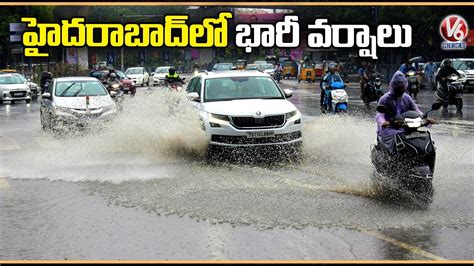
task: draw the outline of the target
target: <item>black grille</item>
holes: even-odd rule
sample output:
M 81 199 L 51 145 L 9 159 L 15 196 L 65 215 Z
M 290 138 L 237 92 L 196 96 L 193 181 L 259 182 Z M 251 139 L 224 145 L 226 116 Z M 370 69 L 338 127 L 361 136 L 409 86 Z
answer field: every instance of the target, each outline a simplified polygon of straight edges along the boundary
M 26 93 L 26 91 L 10 91 L 10 94 L 12 98 L 19 97 L 19 98 L 21 97 L 25 97 Z
M 274 137 L 258 138 L 249 138 L 245 136 L 232 136 L 216 135 L 212 135 L 211 138 L 212 141 L 215 142 L 227 144 L 267 144 L 287 142 L 301 138 L 302 135 L 300 131 L 296 132 L 289 133 L 276 135 Z
M 270 127 L 278 127 L 283 125 L 285 121 L 285 116 L 283 115 L 276 115 L 274 116 L 267 116 L 262 118 L 246 117 L 232 117 L 232 122 L 235 127 L 240 128 L 249 128 Z

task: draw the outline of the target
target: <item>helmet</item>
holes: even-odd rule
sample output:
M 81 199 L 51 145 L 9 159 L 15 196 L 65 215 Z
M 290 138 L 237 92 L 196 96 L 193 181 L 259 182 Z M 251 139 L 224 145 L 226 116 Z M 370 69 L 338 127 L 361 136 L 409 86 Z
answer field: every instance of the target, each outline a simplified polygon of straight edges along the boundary
M 337 65 L 334 63 L 330 63 L 328 66 L 328 70 L 331 71 L 336 71 Z
M 110 75 L 110 79 L 114 80 L 115 79 L 117 78 L 117 74 L 115 73 L 111 73 Z
M 373 68 L 373 64 L 369 62 L 369 64 L 368 62 L 366 67 L 368 70 L 372 70 Z
M 170 75 L 174 75 L 176 71 L 174 67 L 170 67 L 169 69 L 169 73 Z
M 449 65 L 452 65 L 452 60 L 450 59 L 446 59 L 443 64 L 444 67 L 445 65 L 445 67 Z

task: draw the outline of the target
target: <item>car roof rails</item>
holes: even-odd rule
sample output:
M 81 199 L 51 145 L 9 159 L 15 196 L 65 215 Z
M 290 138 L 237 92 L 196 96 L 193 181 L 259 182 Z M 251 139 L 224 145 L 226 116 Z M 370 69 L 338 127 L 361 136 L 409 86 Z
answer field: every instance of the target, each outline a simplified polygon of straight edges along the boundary
M 208 75 L 208 71 L 206 70 L 201 70 L 197 72 L 200 73 L 206 73 L 204 74 Z

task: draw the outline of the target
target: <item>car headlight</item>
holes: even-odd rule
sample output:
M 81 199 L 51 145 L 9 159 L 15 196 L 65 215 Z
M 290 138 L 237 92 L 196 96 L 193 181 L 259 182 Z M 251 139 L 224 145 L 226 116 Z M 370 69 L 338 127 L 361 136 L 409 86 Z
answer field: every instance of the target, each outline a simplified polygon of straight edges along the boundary
M 212 128 L 213 127 L 220 127 L 221 124 L 229 124 L 230 121 L 229 116 L 225 115 L 216 114 L 208 113 L 209 122 Z
M 288 113 L 286 113 L 286 120 L 288 120 L 298 115 L 298 111 L 296 110 L 293 111 Z
M 135 86 L 135 82 L 132 81 L 131 86 Z
M 113 104 L 108 106 L 103 107 L 103 112 L 115 112 L 117 111 L 116 106 L 117 105 Z

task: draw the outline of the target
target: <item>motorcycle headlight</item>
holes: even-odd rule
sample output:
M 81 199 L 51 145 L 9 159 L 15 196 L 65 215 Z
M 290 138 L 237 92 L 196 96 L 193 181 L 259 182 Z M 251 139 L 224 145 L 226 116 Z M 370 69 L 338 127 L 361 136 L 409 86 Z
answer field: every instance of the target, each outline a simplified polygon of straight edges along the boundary
M 220 127 L 220 124 L 228 124 L 230 121 L 229 116 L 225 115 L 216 114 L 208 113 L 209 120 L 211 127 Z
M 116 89 L 120 87 L 120 84 L 114 84 L 113 83 L 112 88 Z

